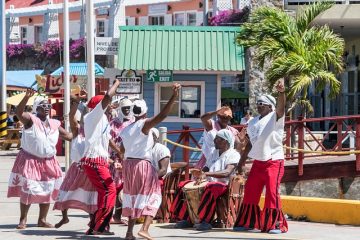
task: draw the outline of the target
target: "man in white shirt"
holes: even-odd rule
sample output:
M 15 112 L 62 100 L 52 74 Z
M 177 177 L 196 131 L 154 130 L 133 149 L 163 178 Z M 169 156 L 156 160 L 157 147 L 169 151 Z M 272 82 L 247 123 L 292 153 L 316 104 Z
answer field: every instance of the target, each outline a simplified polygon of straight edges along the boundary
M 251 169 L 245 186 L 244 199 L 238 216 L 234 226 L 234 231 L 244 231 L 252 229 L 259 229 L 263 232 L 267 232 L 271 234 L 285 233 L 288 229 L 287 223 L 281 208 L 281 204 L 279 192 L 280 183 L 284 173 L 284 164 L 283 137 L 285 120 L 285 89 L 283 81 L 279 81 L 276 86 L 278 92 L 277 105 L 275 98 L 270 95 L 266 95 L 260 96 L 257 100 L 257 110 L 259 115 L 250 121 L 248 125 L 247 132 L 250 140 L 247 144 L 238 166 L 238 171 L 242 173 L 245 162 L 248 157 L 255 159 Z M 266 186 L 265 204 L 262 212 L 258 205 L 264 186 Z
M 197 230 L 210 230 L 212 227 L 210 223 L 212 221 L 216 208 L 217 199 L 227 193 L 229 179 L 240 159 L 240 153 L 234 149 L 234 137 L 230 130 L 222 129 L 217 132 L 214 140 L 215 148 L 209 155 L 209 157 L 202 171 L 192 171 L 192 174 L 199 179 L 206 179 L 209 181 L 206 186 L 200 201 L 198 211 L 200 225 L 199 223 L 196 227 Z M 182 228 L 190 226 L 189 218 L 186 218 L 176 224 L 174 228 Z M 181 209 L 178 215 L 179 219 L 182 216 L 189 216 L 185 214 L 186 208 L 180 205 L 179 201 L 175 200 L 174 205 L 177 201 L 179 206 L 173 208 L 176 209 Z M 185 200 L 182 204 L 186 204 Z

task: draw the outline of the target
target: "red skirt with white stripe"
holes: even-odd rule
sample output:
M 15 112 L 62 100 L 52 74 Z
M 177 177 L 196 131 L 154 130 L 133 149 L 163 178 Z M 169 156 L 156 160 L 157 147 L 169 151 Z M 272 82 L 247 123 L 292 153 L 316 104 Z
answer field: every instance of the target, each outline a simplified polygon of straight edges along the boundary
M 20 202 L 27 205 L 35 203 L 49 203 L 57 198 L 60 186 L 62 182 L 62 172 L 59 164 L 55 157 L 47 158 L 40 158 L 29 153 L 22 149 L 17 155 L 15 162 L 10 175 L 7 197 L 20 197 Z
M 123 210 L 122 215 L 126 217 L 137 218 L 144 216 L 155 216 L 160 206 L 162 200 L 161 189 L 160 184 L 158 180 L 158 176 L 156 171 L 149 161 L 141 159 L 132 159 L 130 160 L 126 159 L 123 163 L 123 175 L 124 179 L 123 196 Z
M 59 194 L 57 199 L 54 205 L 54 210 L 63 210 L 71 208 L 72 209 L 79 209 L 92 214 L 97 210 L 97 202 L 98 194 L 96 189 L 87 176 L 84 171 L 81 167 L 79 163 L 74 162 L 72 164 L 67 172 L 63 182 L 60 188 Z

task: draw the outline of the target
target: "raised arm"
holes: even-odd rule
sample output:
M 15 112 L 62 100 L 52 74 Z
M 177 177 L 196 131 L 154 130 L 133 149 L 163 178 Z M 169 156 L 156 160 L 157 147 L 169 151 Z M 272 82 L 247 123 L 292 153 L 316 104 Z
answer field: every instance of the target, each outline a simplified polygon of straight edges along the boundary
M 277 120 L 283 117 L 285 113 L 285 107 L 286 101 L 285 88 L 283 80 L 279 80 L 276 86 L 276 89 L 279 93 L 277 100 L 276 112 L 277 116 Z
M 224 106 L 219 109 L 215 111 L 208 112 L 201 116 L 200 118 L 204 127 L 206 131 L 211 131 L 213 128 L 212 124 L 211 119 L 218 114 L 229 108 L 225 106 Z
M 119 79 L 115 79 L 114 83 L 113 84 L 107 92 L 104 97 L 102 101 L 101 100 L 102 108 L 105 109 L 106 109 L 111 102 L 112 101 L 112 97 L 115 95 L 116 91 L 116 90 L 120 84 L 120 80 Z
M 16 109 L 16 115 L 18 118 L 23 124 L 25 129 L 27 129 L 31 127 L 32 125 L 32 121 L 29 113 L 25 112 L 24 111 L 27 103 L 31 96 L 32 97 L 35 93 L 36 92 L 32 89 L 27 89 L 24 97 L 19 104 Z M 36 111 L 36 109 L 33 110 Z
M 71 106 L 70 104 L 69 119 L 70 129 L 72 133 L 73 137 L 73 138 L 77 137 L 79 128 L 79 123 L 77 122 L 76 115 L 77 109 L 79 104 L 79 100 L 75 97 L 72 96 L 70 102 Z
M 150 129 L 154 127 L 158 124 L 165 119 L 170 112 L 172 107 L 172 105 L 177 98 L 178 98 L 181 85 L 176 83 L 173 86 L 173 93 L 170 99 L 165 106 L 160 112 L 160 113 L 153 117 L 146 120 L 142 129 L 142 132 L 147 135 L 149 133 Z
M 252 147 L 252 145 L 250 141 L 248 141 L 246 145 L 244 150 L 241 155 L 240 160 L 237 166 L 238 173 L 243 173 L 243 168 L 245 165 L 246 161 L 248 157 L 248 153 L 249 153 Z

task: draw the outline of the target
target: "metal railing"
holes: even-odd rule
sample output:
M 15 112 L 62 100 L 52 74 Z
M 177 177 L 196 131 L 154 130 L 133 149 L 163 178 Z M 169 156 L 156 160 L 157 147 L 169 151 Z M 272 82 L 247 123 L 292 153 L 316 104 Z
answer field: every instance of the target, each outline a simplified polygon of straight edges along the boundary
M 303 170 L 304 160 L 320 156 L 345 155 L 354 155 L 356 160 L 356 171 L 360 171 L 360 115 L 355 115 L 351 116 L 343 116 L 319 118 L 314 118 L 304 119 L 300 117 L 296 120 L 286 120 L 285 125 L 284 138 L 285 160 L 297 160 L 298 166 L 298 175 L 301 176 L 304 174 Z M 183 130 L 167 131 L 165 127 L 160 128 L 161 141 L 169 138 L 173 139 L 173 144 L 169 147 L 173 156 L 178 148 L 182 148 L 182 160 L 188 163 L 190 162 L 190 151 L 198 151 L 202 147 L 199 143 L 200 138 L 193 137 L 194 135 L 203 132 L 203 128 L 190 129 L 188 126 L 183 126 Z M 312 131 L 312 127 L 315 123 L 329 126 L 327 130 L 320 131 L 316 130 Z M 244 125 L 233 126 L 239 130 L 244 127 Z M 189 172 L 189 166 L 186 170 L 186 177 L 188 180 Z

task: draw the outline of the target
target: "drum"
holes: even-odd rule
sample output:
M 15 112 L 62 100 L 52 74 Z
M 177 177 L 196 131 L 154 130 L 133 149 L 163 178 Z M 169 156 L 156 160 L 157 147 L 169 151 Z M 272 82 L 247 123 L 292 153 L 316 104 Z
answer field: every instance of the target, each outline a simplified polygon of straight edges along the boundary
M 192 223 L 196 224 L 199 223 L 198 210 L 201 198 L 204 192 L 206 184 L 208 183 L 206 181 L 201 183 L 195 186 L 196 182 L 191 182 L 187 184 L 183 187 L 183 191 L 186 198 L 187 205 L 187 209 L 189 214 L 190 220 L 191 218 Z

